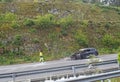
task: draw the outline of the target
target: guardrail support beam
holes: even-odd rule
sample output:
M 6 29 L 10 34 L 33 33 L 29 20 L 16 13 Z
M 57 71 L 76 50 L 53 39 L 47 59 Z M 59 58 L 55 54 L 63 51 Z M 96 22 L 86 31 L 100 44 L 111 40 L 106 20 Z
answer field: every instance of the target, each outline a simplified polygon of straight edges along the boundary
M 73 74 L 73 76 L 76 76 L 76 73 L 75 68 L 76 67 L 72 66 Z
M 13 82 L 15 82 L 15 74 L 14 73 L 12 74 Z

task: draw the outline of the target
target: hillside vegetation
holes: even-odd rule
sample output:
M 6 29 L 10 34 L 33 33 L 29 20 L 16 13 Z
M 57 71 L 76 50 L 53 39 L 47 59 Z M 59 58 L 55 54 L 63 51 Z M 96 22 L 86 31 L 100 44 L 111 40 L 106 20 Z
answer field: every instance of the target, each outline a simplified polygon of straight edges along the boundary
M 77 51 L 81 48 L 89 47 L 93 47 L 97 48 L 100 54 L 117 53 L 120 49 L 120 8 L 118 7 L 114 7 L 110 6 L 110 7 L 87 4 L 80 2 L 81 3 L 69 2 L 70 1 L 64 2 L 64 0 L 60 0 L 58 1 L 53 1 L 34 3 L 25 2 L 17 3 L 0 3 L 0 64 L 12 64 L 17 63 L 34 62 L 38 62 L 39 60 L 39 50 L 42 49 L 45 57 L 46 61 L 56 59 L 58 59 L 69 56 L 73 53 Z

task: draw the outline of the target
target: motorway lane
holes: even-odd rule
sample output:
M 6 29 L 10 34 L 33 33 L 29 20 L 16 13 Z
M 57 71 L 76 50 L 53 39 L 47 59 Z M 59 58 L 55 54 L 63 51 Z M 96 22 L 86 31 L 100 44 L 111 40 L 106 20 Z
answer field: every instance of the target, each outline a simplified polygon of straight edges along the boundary
M 4 66 L 0 66 L 0 74 L 7 73 L 18 72 L 32 70 L 43 69 L 47 68 L 58 67 L 59 65 L 63 66 L 70 65 L 74 65 L 74 63 L 83 64 L 87 63 L 88 61 L 88 59 L 78 60 L 72 60 L 72 61 L 64 59 L 62 59 L 60 60 L 50 61 L 42 63 L 37 62 L 39 63 L 34 63 L 22 64 L 12 65 Z M 102 55 L 97 57 L 100 58 L 102 61 L 107 60 L 116 59 L 117 58 L 117 54 L 112 54 L 108 55 Z
M 54 76 L 56 76 L 68 74 L 73 74 L 73 70 L 67 70 L 63 71 L 59 71 L 52 73 L 36 74 L 32 75 L 27 75 L 18 77 L 14 80 L 20 81 L 18 80 L 22 80 L 35 79 L 33 80 L 37 79 L 49 77 Z M 110 64 L 97 66 L 97 69 L 102 70 L 112 68 L 117 68 L 118 66 L 118 65 L 114 63 L 115 64 Z M 80 73 L 84 74 L 85 72 L 86 71 L 91 70 L 87 67 L 84 68 L 76 69 L 76 73 Z M 9 78 L 5 79 L 0 79 L 0 82 L 7 82 L 13 80 L 12 78 Z
M 60 65 L 63 66 L 70 65 L 74 65 L 74 62 L 76 65 L 76 63 L 80 64 L 84 64 L 88 62 L 88 59 L 80 60 L 73 60 L 75 61 L 66 60 L 66 58 L 64 59 L 59 60 L 44 62 L 46 63 L 34 63 L 22 64 L 12 65 L 4 66 L 0 66 L 0 74 L 7 73 L 18 72 L 32 70 L 44 69 L 49 68 L 56 67 Z M 108 60 L 115 59 L 117 58 L 117 54 L 112 54 L 108 55 L 102 55 L 97 58 L 99 58 L 104 61 L 104 60 Z M 38 75 L 31 75 L 27 76 L 29 75 L 22 77 L 24 76 L 22 76 L 18 78 L 15 79 L 22 79 L 35 78 L 39 78 L 40 77 L 39 73 Z M 9 81 L 13 79 L 12 78 L 8 78 L 8 79 L 0 79 L 0 82 L 8 82 L 9 79 Z M 107 67 L 113 66 L 111 67 L 116 67 L 117 64 L 114 65 L 106 66 Z M 101 65 L 100 68 L 104 68 L 105 66 L 102 67 Z M 50 74 L 45 73 L 46 75 L 45 76 Z M 69 71 L 68 72 L 69 74 Z

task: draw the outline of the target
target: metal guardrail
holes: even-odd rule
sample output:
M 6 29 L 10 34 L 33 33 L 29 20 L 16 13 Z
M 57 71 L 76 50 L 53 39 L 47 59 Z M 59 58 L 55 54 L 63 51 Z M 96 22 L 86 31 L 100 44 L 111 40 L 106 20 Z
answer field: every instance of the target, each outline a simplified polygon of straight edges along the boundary
M 73 79 L 67 79 L 62 82 L 91 82 L 101 80 L 107 79 L 111 78 L 118 77 L 120 76 L 120 70 L 118 70 L 116 71 L 110 72 L 98 74 L 84 77 L 80 78 L 82 77 L 71 78 Z M 57 82 L 57 81 L 56 80 L 56 82 Z
M 24 71 L 20 72 L 16 72 L 10 73 L 0 74 L 0 78 L 4 79 L 3 78 L 5 79 L 6 78 L 13 78 L 13 80 L 17 77 L 28 75 L 37 74 L 43 74 L 47 72 L 48 73 L 50 73 L 58 71 L 72 70 L 73 70 L 73 76 L 74 74 L 74 70 L 81 68 L 88 67 L 88 65 L 86 64 L 75 64 L 77 65 L 72 65 L 60 67 L 51 68 L 45 69 L 39 69 L 41 70 L 37 69 L 39 70 Z M 106 61 L 100 62 L 94 65 L 96 66 L 108 64 L 117 63 L 117 61 L 115 60 L 108 60 L 110 61 Z M 15 82 L 15 81 L 14 80 L 14 82 Z

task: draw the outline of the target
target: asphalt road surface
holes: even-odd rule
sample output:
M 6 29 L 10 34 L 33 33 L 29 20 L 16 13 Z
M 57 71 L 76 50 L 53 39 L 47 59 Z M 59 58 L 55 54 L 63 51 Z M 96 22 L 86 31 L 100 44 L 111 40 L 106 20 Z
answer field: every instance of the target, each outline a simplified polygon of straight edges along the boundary
M 69 60 L 69 58 L 66 58 L 62 59 L 53 61 L 49 61 L 42 63 L 36 62 L 38 63 L 32 63 L 20 64 L 14 65 L 0 66 L 0 74 L 8 73 L 19 72 L 26 71 L 42 69 L 51 68 L 59 66 L 73 65 L 74 63 L 83 64 L 87 63 L 89 59 L 75 60 Z M 107 55 L 108 54 L 99 56 L 97 57 L 102 61 L 113 60 L 117 58 L 117 54 L 111 54 Z M 21 79 L 25 80 L 23 79 L 33 79 L 41 77 L 44 75 L 46 76 L 47 75 L 51 76 L 47 73 L 46 73 L 42 75 L 38 74 L 34 75 L 27 75 L 23 77 L 22 76 L 15 79 L 17 79 L 17 80 Z M 99 66 L 99 70 L 100 69 L 107 68 L 105 69 L 110 68 L 117 67 L 117 64 L 111 64 L 110 66 L 110 64 L 105 66 L 101 66 L 103 65 Z M 13 80 L 13 78 L 6 78 L 2 79 L 1 77 L 0 82 L 7 82 Z M 79 69 L 82 71 L 85 69 Z M 65 72 L 70 72 L 69 70 Z

